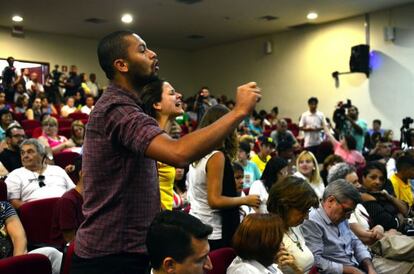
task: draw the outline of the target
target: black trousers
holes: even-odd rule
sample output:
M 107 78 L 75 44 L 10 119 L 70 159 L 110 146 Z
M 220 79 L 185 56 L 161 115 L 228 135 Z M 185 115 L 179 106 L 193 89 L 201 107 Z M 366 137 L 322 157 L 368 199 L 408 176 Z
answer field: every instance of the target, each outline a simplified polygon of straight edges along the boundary
M 82 258 L 74 254 L 72 259 L 71 274 L 146 274 L 150 273 L 149 262 L 149 256 L 141 254 L 123 253 L 125 254 L 116 254 L 99 257 L 90 259 Z

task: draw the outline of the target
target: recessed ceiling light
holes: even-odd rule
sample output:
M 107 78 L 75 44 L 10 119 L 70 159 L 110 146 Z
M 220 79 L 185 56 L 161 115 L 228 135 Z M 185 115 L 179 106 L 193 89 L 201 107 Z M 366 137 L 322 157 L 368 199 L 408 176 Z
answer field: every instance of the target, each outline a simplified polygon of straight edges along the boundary
M 309 12 L 307 15 L 307 19 L 312 20 L 316 20 L 314 19 L 318 18 L 318 14 L 315 12 Z
M 12 21 L 17 22 L 22 22 L 23 21 L 23 17 L 19 16 L 20 15 L 16 15 L 12 17 Z
M 131 14 L 124 14 L 123 16 L 122 14 L 121 20 L 122 22 L 128 24 L 132 22 L 133 20 L 133 18 Z

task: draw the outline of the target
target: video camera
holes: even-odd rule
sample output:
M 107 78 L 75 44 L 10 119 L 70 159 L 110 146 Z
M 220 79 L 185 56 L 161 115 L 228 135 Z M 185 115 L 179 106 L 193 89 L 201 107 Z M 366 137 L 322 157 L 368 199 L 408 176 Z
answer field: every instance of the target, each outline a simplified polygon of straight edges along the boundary
M 342 129 L 344 123 L 347 118 L 346 115 L 346 109 L 352 107 L 352 103 L 350 99 L 347 99 L 346 103 L 342 102 L 339 102 L 335 111 L 333 115 L 333 121 L 335 122 L 336 128 L 337 129 Z

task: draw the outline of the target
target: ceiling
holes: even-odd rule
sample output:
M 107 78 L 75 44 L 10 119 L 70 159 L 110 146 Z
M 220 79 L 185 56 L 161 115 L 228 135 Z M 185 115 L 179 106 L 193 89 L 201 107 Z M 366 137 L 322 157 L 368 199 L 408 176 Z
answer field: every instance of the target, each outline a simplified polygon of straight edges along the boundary
M 11 27 L 13 22 L 11 20 L 12 15 L 18 14 L 24 17 L 22 24 L 25 30 L 37 31 L 63 34 L 73 36 L 97 39 L 112 31 L 126 28 L 137 32 L 153 47 L 157 47 L 188 50 L 194 50 L 221 44 L 255 37 L 289 29 L 290 27 L 309 23 L 306 14 L 310 11 L 315 11 L 319 13 L 319 17 L 311 23 L 316 24 L 323 23 L 414 2 L 414 0 L 245 0 L 74 0 L 11 0 L 7 1 L 2 0 L 0 12 L 0 26 Z M 126 26 L 120 22 L 121 13 L 130 12 L 134 17 L 134 22 Z M 101 23 L 84 22 L 89 18 L 103 19 Z M 278 18 L 271 21 L 259 19 L 264 16 L 273 16 Z M 203 37 L 196 39 L 189 39 L 190 35 Z

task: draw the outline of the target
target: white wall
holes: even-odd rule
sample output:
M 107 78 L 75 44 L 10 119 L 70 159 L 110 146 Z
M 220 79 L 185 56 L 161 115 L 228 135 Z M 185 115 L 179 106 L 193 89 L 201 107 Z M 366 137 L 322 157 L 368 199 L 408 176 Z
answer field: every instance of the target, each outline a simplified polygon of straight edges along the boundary
M 237 85 L 250 81 L 257 81 L 263 91 L 263 98 L 258 107 L 268 110 L 275 105 L 279 106 L 282 117 L 291 117 L 295 120 L 307 108 L 306 101 L 310 96 L 316 96 L 320 99 L 319 109 L 330 118 L 337 102 L 349 98 L 360 109 L 360 118 L 365 119 L 370 126 L 373 119 L 378 118 L 382 120 L 384 128 L 391 128 L 398 134 L 402 117 L 414 115 L 412 108 L 414 92 L 413 86 L 414 58 L 414 5 L 394 8 L 391 13 L 392 24 L 397 28 L 396 39 L 394 43 L 383 41 L 383 27 L 389 23 L 389 10 L 371 14 L 371 50 L 375 50 L 383 63 L 373 71 L 369 79 L 363 74 L 353 74 L 340 76 L 340 85 L 337 89 L 331 75 L 333 71 L 349 71 L 349 59 L 352 46 L 365 43 L 364 17 L 362 16 L 299 30 L 294 30 L 249 40 L 215 47 L 195 52 L 192 59 L 196 60 L 197 74 L 195 78 L 196 82 L 210 86 L 213 93 L 217 95 L 224 93 L 232 95 Z M 269 55 L 264 54 L 264 43 L 268 40 L 273 42 L 273 53 Z
M 5 58 L 12 56 L 18 59 L 30 61 L 49 62 L 52 70 L 55 64 L 71 66 L 73 64 L 77 65 L 79 72 L 96 72 L 98 81 L 101 85 L 106 86 L 107 82 L 105 75 L 99 65 L 96 55 L 96 48 L 99 40 L 94 39 L 88 39 L 61 35 L 27 31 L 24 38 L 20 38 L 12 37 L 10 29 L 6 28 L 0 28 L 0 57 Z M 192 93 L 194 87 L 191 80 L 189 62 L 190 58 L 189 53 L 183 51 L 164 49 L 155 49 L 161 60 L 160 64 L 161 66 L 160 75 L 173 83 L 177 89 Z

